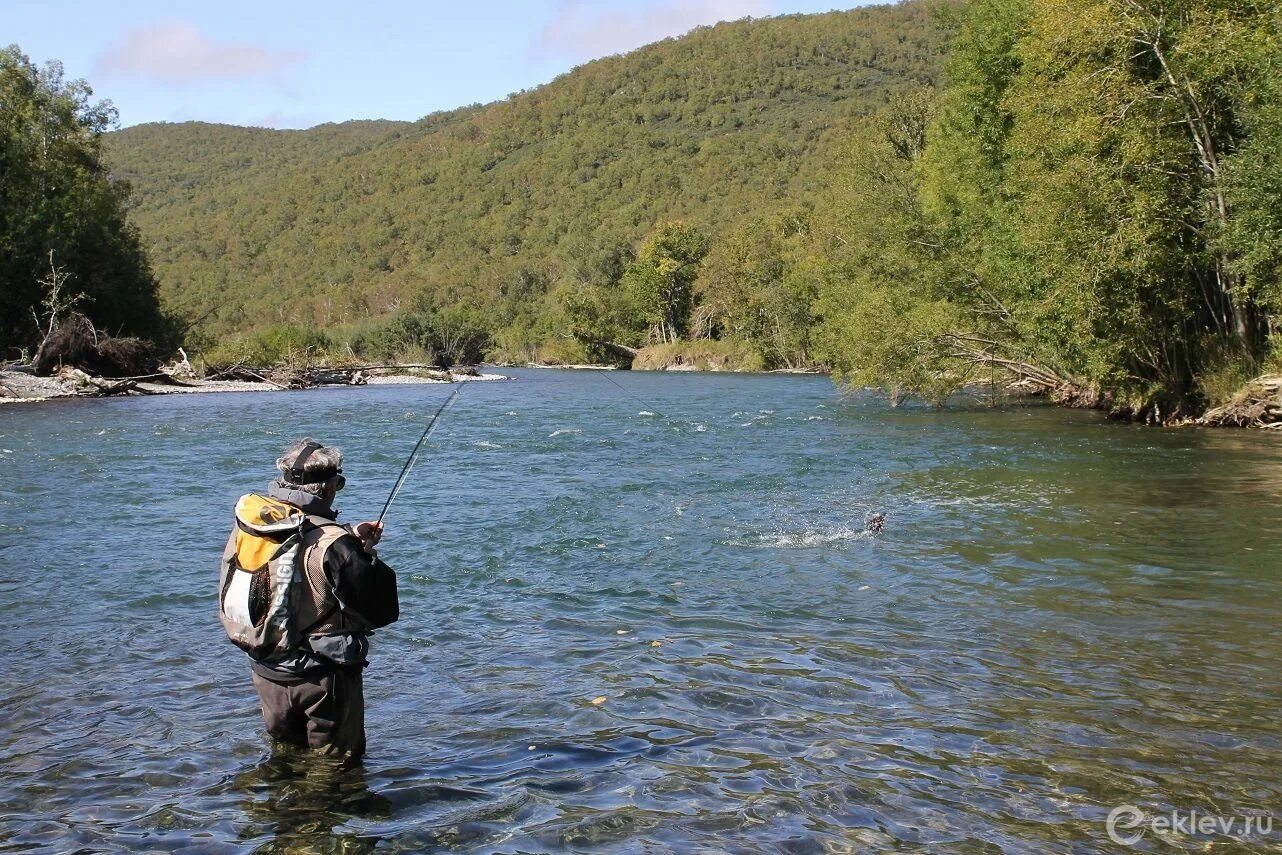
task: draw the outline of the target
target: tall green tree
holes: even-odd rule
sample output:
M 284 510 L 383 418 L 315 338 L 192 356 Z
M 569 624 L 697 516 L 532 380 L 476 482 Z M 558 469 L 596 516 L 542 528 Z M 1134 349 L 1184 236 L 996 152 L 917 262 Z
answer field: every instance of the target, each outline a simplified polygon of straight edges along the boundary
M 663 222 L 658 225 L 637 254 L 637 259 L 625 272 L 623 282 L 646 319 L 652 325 L 658 340 L 665 343 L 679 340 L 687 332 L 693 303 L 693 285 L 701 262 L 709 249 L 710 243 L 707 235 L 693 226 L 680 222 Z
M 695 332 L 696 336 L 739 339 L 752 343 L 768 366 L 796 367 L 809 364 L 812 358 L 810 332 L 813 325 L 817 278 L 806 259 L 809 239 L 808 224 L 796 211 L 784 216 L 779 223 L 758 220 L 747 223 L 713 244 L 702 264 L 696 286 Z
M 818 312 L 822 319 L 817 334 L 820 353 L 840 379 L 852 385 L 881 387 L 895 396 L 914 395 L 942 401 L 971 375 L 973 360 L 962 354 L 984 349 L 991 336 L 987 314 L 968 312 L 958 294 L 974 284 L 975 274 L 966 268 L 964 246 L 922 202 L 927 134 L 935 108 L 930 92 L 921 91 L 897 98 L 850 140 L 836 184 L 836 192 L 823 219 L 833 224 L 827 239 L 827 268 L 819 291 Z
M 1278 325 L 1282 314 L 1282 13 L 1270 16 L 1257 15 L 1258 26 L 1238 29 L 1232 44 L 1241 57 L 1238 62 L 1241 91 L 1235 100 L 1243 137 L 1239 146 L 1224 158 L 1225 203 L 1232 214 L 1217 244 L 1239 278 L 1241 291 L 1263 311 L 1272 358 L 1282 358 L 1282 331 Z
M 1254 36 L 1277 12 L 1272 4 L 1219 0 L 1036 0 L 1020 50 L 1025 62 L 1006 99 L 1015 126 L 1008 149 L 1011 165 L 1007 188 L 1017 202 L 1019 247 L 1038 274 L 1036 289 L 1046 310 L 1027 313 L 1031 333 L 1060 348 L 1055 356 L 1068 371 L 1118 393 L 1138 408 L 1170 413 L 1197 407 L 1206 396 L 1198 377 L 1219 370 L 1226 361 L 1252 366 L 1265 352 L 1264 312 L 1245 284 L 1225 237 L 1236 215 L 1229 202 L 1226 162 L 1247 140 L 1241 116 L 1251 94 Z
M 1269 238 L 1277 229 L 1277 114 L 1278 16 L 1274 4 L 1242 0 L 975 0 L 962 11 L 951 47 L 946 90 L 923 136 L 903 133 L 903 98 L 873 123 L 880 131 L 849 168 L 864 221 L 851 224 L 852 239 L 836 249 L 823 311 L 834 362 L 865 382 L 943 396 L 985 368 L 1002 368 L 1054 394 L 1158 420 L 1195 412 L 1216 397 L 1224 374 L 1246 374 L 1268 356 L 1278 260 Z M 910 140 L 925 139 L 919 155 Z M 877 206 L 868 186 L 886 200 Z
M 0 51 L 0 347 L 12 349 L 36 344 L 40 333 L 31 314 L 49 300 L 52 283 L 59 281 L 65 295 L 80 296 L 77 307 L 105 332 L 164 338 L 168 330 L 157 299 L 155 283 L 135 230 L 126 218 L 127 187 L 113 180 L 100 157 L 100 137 L 116 120 L 109 101 L 92 102 L 92 90 L 83 80 L 65 81 L 61 65 L 53 61 L 39 68 L 14 45 Z

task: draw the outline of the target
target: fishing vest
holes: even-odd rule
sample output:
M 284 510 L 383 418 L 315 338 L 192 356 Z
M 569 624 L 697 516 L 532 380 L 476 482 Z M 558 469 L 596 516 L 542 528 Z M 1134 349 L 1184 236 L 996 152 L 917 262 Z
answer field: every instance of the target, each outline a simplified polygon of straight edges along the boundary
M 288 503 L 250 493 L 238 499 L 235 511 L 235 525 L 221 559 L 219 591 L 220 619 L 230 640 L 258 662 L 280 661 L 308 649 L 308 636 L 336 633 L 343 629 L 343 613 L 332 583 L 325 571 L 324 558 L 333 543 L 350 532 L 345 526 L 324 517 L 308 515 Z

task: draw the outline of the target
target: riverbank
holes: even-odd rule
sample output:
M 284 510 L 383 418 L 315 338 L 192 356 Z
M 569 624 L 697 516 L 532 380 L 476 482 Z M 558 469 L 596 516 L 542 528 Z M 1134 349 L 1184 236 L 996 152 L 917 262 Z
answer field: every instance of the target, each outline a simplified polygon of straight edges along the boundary
M 264 376 L 261 380 L 184 378 L 161 373 L 143 378 L 116 379 L 95 377 L 77 369 L 64 369 L 54 376 L 40 377 L 25 370 L 9 368 L 0 371 L 0 404 L 33 403 L 52 400 L 79 398 L 128 397 L 147 395 L 177 395 L 246 392 L 277 392 L 290 391 L 294 388 L 315 388 L 321 386 L 366 386 L 428 384 L 448 384 L 454 382 L 480 382 L 512 379 L 505 375 L 479 372 L 472 369 L 455 373 L 444 371 L 434 372 L 432 376 L 396 370 L 376 371 L 358 375 L 343 382 L 319 382 L 306 387 L 292 387 Z
M 633 362 L 633 370 L 693 371 L 697 370 L 754 373 L 763 373 L 767 365 L 761 354 L 746 342 L 735 340 L 721 340 L 702 339 L 651 345 L 643 348 L 637 352 Z
M 1282 375 L 1263 375 L 1248 382 L 1227 403 L 1207 409 L 1201 416 L 1184 418 L 1151 424 L 1164 427 L 1210 427 L 1251 428 L 1282 431 Z M 775 374 L 831 376 L 831 372 L 816 368 L 784 368 L 769 370 L 730 366 L 724 363 L 692 364 L 679 358 L 669 361 L 635 362 L 630 369 L 610 365 L 525 363 L 522 367 L 538 369 L 587 370 L 627 370 L 651 372 L 701 373 Z M 1058 406 L 1099 411 L 1113 419 L 1139 421 L 1111 407 L 1103 395 L 1074 395 L 1019 381 L 998 384 L 998 398 L 1019 399 L 1034 397 L 1045 398 Z M 977 381 L 963 388 L 962 392 L 990 398 L 991 384 Z
M 144 395 L 180 395 L 243 392 L 275 392 L 323 386 L 442 384 L 513 379 L 504 374 L 482 373 L 470 367 L 452 372 L 432 369 L 387 367 L 364 371 L 348 369 L 318 369 L 309 385 L 290 385 L 283 376 L 257 375 L 260 379 L 243 379 L 251 375 L 241 372 L 236 379 L 203 379 L 162 373 L 142 378 L 111 379 L 91 376 L 77 369 L 65 369 L 50 377 L 37 377 L 27 367 L 0 369 L 0 405 L 75 398 L 125 397 Z M 1208 409 L 1202 416 L 1165 423 L 1169 427 L 1241 427 L 1282 431 L 1282 375 L 1266 375 L 1252 379 L 1228 403 Z M 828 375 L 826 371 L 815 369 L 777 369 L 766 371 L 720 364 L 700 365 L 678 362 L 633 367 L 637 371 Z M 602 371 L 625 370 L 617 366 L 585 364 L 567 365 L 525 363 L 524 368 Z M 1014 398 L 1040 394 L 1014 383 L 1003 390 Z M 1070 407 L 1074 404 L 1057 399 L 1058 404 Z M 1105 410 L 1102 406 L 1085 405 L 1089 408 Z
M 1251 380 L 1225 404 L 1210 409 L 1193 423 L 1198 425 L 1232 427 L 1251 427 L 1282 431 L 1282 375 L 1266 375 Z
M 830 376 L 831 372 L 822 368 L 785 368 L 767 369 L 740 367 L 728 367 L 720 364 L 702 365 L 678 362 L 653 366 L 634 365 L 630 367 L 602 364 L 574 364 L 527 362 L 525 363 L 500 363 L 497 367 L 518 367 L 545 370 L 552 369 L 567 370 L 616 371 L 661 372 L 694 372 L 778 375 L 799 375 Z

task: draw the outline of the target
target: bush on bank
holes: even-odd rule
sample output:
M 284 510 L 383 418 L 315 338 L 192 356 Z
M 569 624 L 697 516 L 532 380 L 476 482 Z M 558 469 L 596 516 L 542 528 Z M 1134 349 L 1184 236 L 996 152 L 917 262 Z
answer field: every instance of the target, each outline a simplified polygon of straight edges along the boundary
M 747 372 L 756 372 L 765 370 L 767 366 L 760 352 L 749 343 L 739 340 L 723 340 L 702 339 L 691 341 L 681 341 L 650 346 L 642 349 L 632 364 L 635 370 L 693 370 Z

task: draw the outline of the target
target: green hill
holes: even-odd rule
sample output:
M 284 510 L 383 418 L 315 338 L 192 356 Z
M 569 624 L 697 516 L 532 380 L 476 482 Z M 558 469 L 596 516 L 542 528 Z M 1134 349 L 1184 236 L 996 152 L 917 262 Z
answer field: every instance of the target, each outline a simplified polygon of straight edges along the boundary
M 169 308 L 216 336 L 281 322 L 331 327 L 382 315 L 424 295 L 437 305 L 470 305 L 501 321 L 553 284 L 616 283 L 636 246 L 660 219 L 685 219 L 716 239 L 749 220 L 805 206 L 825 191 L 832 153 L 856 118 L 882 106 L 893 93 L 936 83 L 944 43 L 923 2 L 721 24 L 580 67 L 548 84 L 495 103 L 433 114 L 417 122 L 353 122 L 288 132 L 195 123 L 142 125 L 106 137 L 105 159 L 134 189 L 133 212 Z

